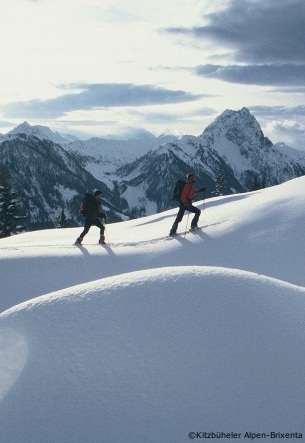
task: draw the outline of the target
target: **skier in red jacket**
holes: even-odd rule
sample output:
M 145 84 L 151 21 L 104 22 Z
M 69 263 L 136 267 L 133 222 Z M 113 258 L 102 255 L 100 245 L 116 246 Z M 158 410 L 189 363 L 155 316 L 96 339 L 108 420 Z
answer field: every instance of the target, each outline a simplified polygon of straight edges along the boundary
M 190 230 L 192 231 L 198 229 L 197 224 L 200 216 L 201 210 L 192 205 L 192 200 L 196 194 L 205 190 L 205 186 L 199 189 L 194 189 L 193 186 L 196 180 L 196 176 L 193 172 L 187 175 L 187 182 L 184 186 L 181 195 L 179 209 L 177 216 L 172 227 L 170 231 L 170 236 L 175 236 L 178 226 L 182 219 L 186 210 L 195 214 L 191 222 L 191 226 Z

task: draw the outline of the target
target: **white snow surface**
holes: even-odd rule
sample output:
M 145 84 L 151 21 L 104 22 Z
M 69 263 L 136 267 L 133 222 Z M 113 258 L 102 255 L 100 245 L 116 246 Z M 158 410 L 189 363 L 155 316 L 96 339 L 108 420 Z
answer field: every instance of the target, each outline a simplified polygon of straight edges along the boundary
M 184 235 L 187 213 L 179 226 L 180 235 L 174 239 L 166 238 L 177 211 L 172 210 L 145 218 L 108 225 L 106 229 L 107 246 L 98 245 L 98 229 L 93 226 L 80 248 L 72 245 L 83 228 L 45 230 L 23 234 L 0 240 L 0 271 L 1 275 L 0 316 L 0 415 L 1 443 L 118 443 L 183 443 L 206 433 L 236 433 L 240 440 L 248 440 L 246 432 L 267 434 L 263 441 L 280 441 L 270 433 L 298 433 L 305 437 L 305 277 L 304 273 L 305 239 L 305 176 L 280 185 L 257 192 L 214 198 L 196 204 L 202 211 L 200 220 L 201 230 Z M 213 440 L 228 440 L 224 436 Z

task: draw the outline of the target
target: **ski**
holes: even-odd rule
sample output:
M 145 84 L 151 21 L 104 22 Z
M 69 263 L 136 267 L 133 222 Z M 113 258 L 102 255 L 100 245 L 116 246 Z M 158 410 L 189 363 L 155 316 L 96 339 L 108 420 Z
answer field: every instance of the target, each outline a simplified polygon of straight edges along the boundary
M 189 233 L 195 233 L 197 231 L 201 230 L 207 226 L 207 225 L 199 227 L 198 227 L 195 229 L 189 229 L 184 232 L 175 233 L 174 235 L 169 235 L 165 238 L 173 238 L 185 235 Z
M 176 234 L 170 235 L 170 234 L 166 237 L 165 238 L 171 239 L 175 239 L 173 238 L 180 236 L 178 235 L 182 235 L 177 233 Z
M 198 231 L 203 229 L 203 227 L 195 227 L 197 228 L 192 228 L 187 231 L 187 233 L 194 233 Z
M 71 245 L 79 247 L 88 246 L 99 246 L 97 245 L 103 246 L 107 246 L 107 245 L 106 241 L 105 243 L 101 243 L 97 242 L 99 243 L 74 243 Z

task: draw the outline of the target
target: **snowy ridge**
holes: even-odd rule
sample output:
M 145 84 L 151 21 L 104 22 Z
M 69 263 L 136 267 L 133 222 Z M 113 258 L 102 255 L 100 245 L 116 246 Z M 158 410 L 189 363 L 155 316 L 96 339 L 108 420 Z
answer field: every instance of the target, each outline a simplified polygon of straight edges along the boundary
M 304 290 L 251 274 L 218 268 L 187 267 L 158 269 L 148 272 L 142 271 L 102 280 L 75 288 L 72 293 L 66 290 L 28 303 L 5 314 L 1 320 L 1 325 L 22 357 L 18 362 L 22 371 L 17 388 L 1 406 L 2 413 L 7 413 L 10 403 L 14 403 L 14 415 L 18 416 L 18 433 L 7 420 L 3 425 L 4 442 L 16 442 L 16 436 L 22 435 L 25 441 L 52 441 L 54 434 L 57 441 L 121 441 L 121 433 L 127 442 L 141 442 L 149 430 L 149 442 L 162 441 L 165 435 L 168 442 L 183 442 L 192 429 L 201 429 L 202 415 L 208 429 L 235 430 L 244 434 L 248 429 L 285 429 L 293 426 L 301 432 L 303 425 L 302 404 L 304 400 L 304 356 L 299 352 L 305 337 L 298 333 L 303 326 L 299 311 L 304 312 Z M 292 396 L 299 407 L 288 407 L 283 400 Z M 24 333 L 20 338 L 15 336 L 16 327 Z M 294 378 L 290 377 L 292 360 Z M 44 409 L 40 405 L 39 399 L 44 399 Z
M 107 139 L 99 138 L 94 138 L 84 141 L 74 141 L 64 147 L 71 153 L 75 153 L 83 158 L 83 163 L 87 170 L 96 178 L 103 181 L 109 186 L 113 185 L 113 175 L 116 175 L 116 170 L 125 163 L 128 163 L 145 154 L 150 150 L 169 142 L 178 140 L 178 136 L 164 135 L 158 137 L 148 136 L 124 140 Z
M 52 131 L 49 127 L 44 126 L 40 125 L 36 125 L 32 126 L 27 122 L 23 122 L 10 131 L 8 133 L 5 137 L 5 139 L 9 139 L 13 137 L 21 134 L 25 134 L 29 136 L 34 136 L 43 140 L 49 140 L 55 143 L 67 143 L 71 141 L 72 136 L 65 136 L 57 132 Z

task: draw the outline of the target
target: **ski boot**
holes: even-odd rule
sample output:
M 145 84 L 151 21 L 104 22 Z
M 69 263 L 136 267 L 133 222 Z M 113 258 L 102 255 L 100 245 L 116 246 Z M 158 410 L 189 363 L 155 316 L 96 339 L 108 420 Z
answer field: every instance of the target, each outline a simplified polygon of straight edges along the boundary
M 78 237 L 75 242 L 75 245 L 80 245 L 82 242 L 82 238 Z
M 171 230 L 169 234 L 170 237 L 174 237 L 177 236 L 177 235 L 176 231 L 172 230 Z
M 105 240 L 105 236 L 101 236 L 99 240 L 99 244 L 106 244 Z

